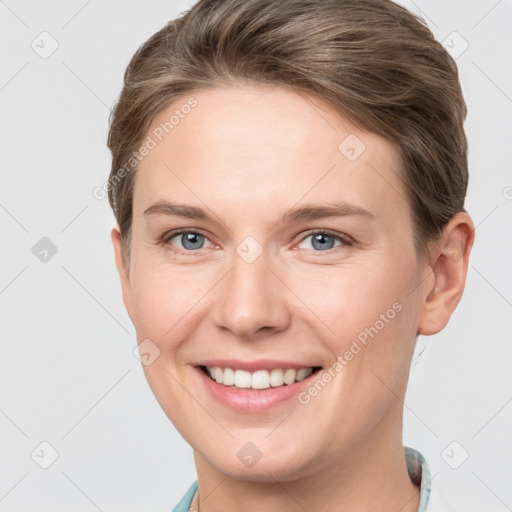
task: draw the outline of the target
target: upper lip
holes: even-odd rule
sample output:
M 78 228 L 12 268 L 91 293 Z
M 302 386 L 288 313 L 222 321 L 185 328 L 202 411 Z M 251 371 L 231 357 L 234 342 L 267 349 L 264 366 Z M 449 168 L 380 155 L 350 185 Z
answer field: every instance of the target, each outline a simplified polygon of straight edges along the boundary
M 314 368 L 319 366 L 317 365 L 308 365 L 287 361 L 264 359 L 251 361 L 247 361 L 228 359 L 207 359 L 194 364 L 197 366 L 203 366 L 239 369 L 252 372 L 260 370 L 285 369 L 294 368 L 294 369 L 307 368 Z

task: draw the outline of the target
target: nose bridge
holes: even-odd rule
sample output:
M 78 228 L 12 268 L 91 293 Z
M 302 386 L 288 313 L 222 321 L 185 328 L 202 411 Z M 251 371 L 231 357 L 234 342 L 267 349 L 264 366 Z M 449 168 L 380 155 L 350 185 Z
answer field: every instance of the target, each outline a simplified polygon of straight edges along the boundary
M 217 326 L 229 329 L 233 334 L 240 338 L 251 338 L 264 331 L 278 331 L 284 329 L 289 321 L 289 311 L 287 307 L 283 286 L 269 268 L 269 254 L 261 249 L 259 254 L 255 256 L 255 248 L 250 246 L 250 240 L 246 246 L 243 241 L 233 255 L 233 262 L 231 270 L 223 281 L 223 286 L 218 291 L 214 304 L 215 310 L 214 319 Z

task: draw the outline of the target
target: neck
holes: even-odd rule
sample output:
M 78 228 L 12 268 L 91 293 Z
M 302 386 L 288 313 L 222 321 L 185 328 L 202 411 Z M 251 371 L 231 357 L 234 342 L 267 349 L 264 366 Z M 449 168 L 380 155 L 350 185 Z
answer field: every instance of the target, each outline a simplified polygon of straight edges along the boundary
M 420 489 L 411 482 L 407 469 L 402 439 L 402 417 L 400 412 L 398 421 L 384 421 L 367 436 L 351 446 L 349 450 L 338 456 L 328 455 L 328 460 L 316 465 L 318 470 L 296 480 L 279 482 L 269 476 L 268 481 L 237 480 L 220 472 L 198 453 L 194 452 L 198 480 L 199 512 L 219 512 L 227 510 L 236 510 L 240 512 L 255 512 L 281 510 L 302 512 L 313 510 L 320 512 L 361 512 L 374 509 L 383 512 L 417 512 L 419 507 Z

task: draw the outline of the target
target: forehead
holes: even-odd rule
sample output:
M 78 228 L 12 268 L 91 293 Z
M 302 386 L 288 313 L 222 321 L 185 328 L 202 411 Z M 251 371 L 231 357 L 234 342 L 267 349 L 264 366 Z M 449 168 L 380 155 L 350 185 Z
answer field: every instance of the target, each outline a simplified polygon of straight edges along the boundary
M 199 205 L 214 205 L 217 211 L 230 207 L 243 209 L 247 212 L 260 213 L 290 207 L 304 199 L 308 202 L 349 200 L 366 208 L 392 209 L 395 216 L 408 210 L 401 184 L 397 176 L 398 152 L 395 146 L 382 137 L 355 127 L 319 98 L 276 86 L 218 88 L 191 92 L 175 101 L 155 118 L 147 135 L 156 143 L 138 165 L 134 195 L 134 217 L 154 202 L 162 199 L 177 200 Z

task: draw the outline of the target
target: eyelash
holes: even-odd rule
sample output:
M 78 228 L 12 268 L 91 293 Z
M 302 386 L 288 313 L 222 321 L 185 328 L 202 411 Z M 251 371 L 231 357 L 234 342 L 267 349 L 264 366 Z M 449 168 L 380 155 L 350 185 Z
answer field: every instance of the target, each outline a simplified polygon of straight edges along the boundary
M 307 233 L 298 243 L 302 242 L 308 238 L 317 234 L 324 234 L 343 243 L 341 246 L 334 247 L 323 251 L 313 249 L 309 250 L 304 249 L 308 254 L 312 253 L 317 254 L 330 254 L 338 249 L 354 245 L 354 241 L 349 237 L 345 235 L 341 235 L 329 230 L 323 229 L 317 229 Z M 170 243 L 169 240 L 179 235 L 186 234 L 197 234 L 203 236 L 205 239 L 210 240 L 207 236 L 199 231 L 195 230 L 183 229 L 167 233 L 161 238 L 161 243 L 165 248 L 170 250 L 175 253 L 189 256 L 190 255 L 195 255 L 202 249 L 190 250 L 182 250 L 174 248 Z

